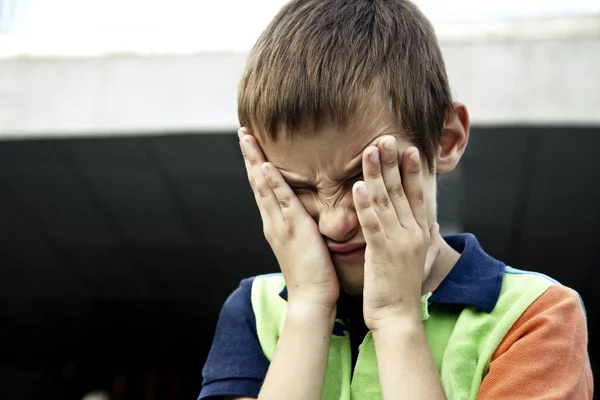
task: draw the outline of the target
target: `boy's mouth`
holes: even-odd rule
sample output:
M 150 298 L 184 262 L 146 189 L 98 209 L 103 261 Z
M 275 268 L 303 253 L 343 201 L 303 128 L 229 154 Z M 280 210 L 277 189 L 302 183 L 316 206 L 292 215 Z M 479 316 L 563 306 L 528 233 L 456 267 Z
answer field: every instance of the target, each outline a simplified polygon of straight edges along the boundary
M 364 257 L 364 252 L 367 244 L 360 242 L 355 243 L 337 244 L 332 244 L 328 246 L 330 251 L 331 256 L 334 261 L 343 261 L 356 259 L 360 257 Z

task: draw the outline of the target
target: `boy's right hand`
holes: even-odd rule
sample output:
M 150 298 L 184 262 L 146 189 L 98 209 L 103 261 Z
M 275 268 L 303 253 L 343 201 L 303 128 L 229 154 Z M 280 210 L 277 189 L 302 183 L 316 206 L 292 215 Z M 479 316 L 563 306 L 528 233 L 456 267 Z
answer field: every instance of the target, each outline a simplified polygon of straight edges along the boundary
M 245 127 L 238 131 L 248 177 L 263 223 L 264 234 L 274 253 L 280 266 L 287 286 L 289 309 L 297 307 L 301 309 L 315 307 L 330 311 L 334 308 L 339 296 L 339 282 L 328 249 L 316 224 L 276 167 L 267 161 L 255 137 Z

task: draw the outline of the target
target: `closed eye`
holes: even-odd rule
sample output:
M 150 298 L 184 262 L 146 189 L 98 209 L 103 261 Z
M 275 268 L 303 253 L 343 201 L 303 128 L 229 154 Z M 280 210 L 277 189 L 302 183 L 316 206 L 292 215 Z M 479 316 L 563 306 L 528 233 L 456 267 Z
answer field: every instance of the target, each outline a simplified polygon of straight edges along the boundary
M 354 183 L 360 180 L 364 180 L 363 172 L 361 171 L 359 172 L 347 180 L 348 184 L 348 185 L 352 186 Z
M 318 190 L 313 186 L 306 186 L 290 185 L 291 188 L 293 192 L 297 194 L 306 193 L 314 193 Z
M 313 186 L 307 185 L 296 184 L 292 182 L 288 182 L 288 184 L 295 194 L 299 194 L 314 193 L 319 192 L 317 188 Z M 362 170 L 346 180 L 346 185 L 350 187 L 356 182 L 360 180 L 364 180 L 363 174 Z
M 291 181 L 287 179 L 284 177 L 285 180 L 294 193 L 298 194 L 299 193 L 314 193 L 317 191 L 316 187 L 306 184 L 302 182 Z

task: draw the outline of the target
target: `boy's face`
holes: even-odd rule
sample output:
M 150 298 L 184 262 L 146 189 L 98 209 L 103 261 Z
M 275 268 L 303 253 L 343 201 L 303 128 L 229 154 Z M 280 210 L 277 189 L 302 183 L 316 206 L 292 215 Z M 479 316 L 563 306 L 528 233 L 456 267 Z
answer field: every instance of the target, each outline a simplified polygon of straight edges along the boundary
M 413 144 L 401 136 L 393 134 L 397 132 L 390 124 L 382 124 L 368 130 L 344 129 L 333 127 L 324 128 L 308 138 L 279 138 L 276 142 L 263 138 L 257 137 L 267 159 L 279 169 L 310 215 L 315 219 L 329 249 L 342 288 L 348 293 L 358 296 L 362 295 L 365 242 L 352 200 L 352 184 L 358 180 L 362 180 L 362 154 L 366 147 L 377 144 L 379 140 L 387 135 L 396 136 L 399 154 Z M 429 225 L 436 221 L 436 178 L 427 172 L 428 168 L 424 165 L 422 173 L 425 201 L 427 206 Z M 338 245 L 357 245 L 359 250 L 344 253 L 336 252 Z

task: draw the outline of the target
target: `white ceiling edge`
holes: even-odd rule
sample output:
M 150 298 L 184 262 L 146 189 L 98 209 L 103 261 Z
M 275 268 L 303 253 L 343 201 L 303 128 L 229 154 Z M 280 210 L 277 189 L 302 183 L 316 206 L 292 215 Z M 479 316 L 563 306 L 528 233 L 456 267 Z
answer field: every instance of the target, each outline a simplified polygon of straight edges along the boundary
M 226 46 L 219 42 L 208 38 L 193 40 L 194 32 L 184 31 L 174 31 L 167 35 L 162 32 L 101 32 L 96 35 L 86 36 L 81 40 L 76 40 L 71 33 L 46 34 L 42 37 L 38 35 L 18 34 L 8 34 L 0 35 L 0 58 L 87 58 L 121 56 L 189 55 L 203 53 L 247 53 L 251 47 L 245 41 L 234 41 Z M 507 20 L 491 20 L 475 22 L 441 22 L 434 25 L 440 43 L 457 43 L 532 40 L 568 39 L 579 37 L 600 37 L 600 13 L 590 14 L 511 19 Z
M 0 131 L 0 141 L 21 140 L 65 139 L 71 139 L 125 137 L 156 136 L 175 135 L 192 134 L 196 135 L 213 134 L 225 134 L 236 135 L 239 125 L 211 125 L 177 126 L 151 127 L 140 125 L 136 127 L 132 126 L 125 128 L 121 126 L 106 127 L 96 130 L 70 129 L 56 131 L 49 129 L 43 132 L 37 131 L 4 132 Z
M 490 21 L 455 24 L 440 24 L 436 26 L 436 33 L 441 44 L 452 43 L 491 42 L 516 41 L 567 39 L 594 37 L 600 37 L 600 14 L 593 14 L 573 16 L 547 17 L 532 19 L 519 19 L 500 21 Z

